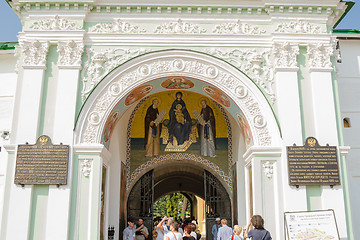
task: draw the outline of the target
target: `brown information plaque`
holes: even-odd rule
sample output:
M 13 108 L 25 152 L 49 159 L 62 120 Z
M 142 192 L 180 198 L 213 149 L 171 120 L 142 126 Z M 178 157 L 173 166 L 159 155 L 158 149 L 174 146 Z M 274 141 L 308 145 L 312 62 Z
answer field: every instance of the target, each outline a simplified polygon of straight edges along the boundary
M 336 185 L 340 185 L 339 167 L 338 166 L 337 150 L 336 146 L 320 146 L 315 137 L 308 137 L 305 142 L 305 146 L 288 146 L 287 148 L 289 179 L 289 184 L 297 186 L 300 185 L 328 185 L 332 186 Z
M 43 184 L 54 185 L 66 185 L 67 183 L 68 162 L 69 156 L 69 145 L 52 145 L 51 140 L 48 136 L 42 134 L 38 139 L 35 145 L 18 145 L 16 163 L 15 178 L 14 183 L 21 185 Z

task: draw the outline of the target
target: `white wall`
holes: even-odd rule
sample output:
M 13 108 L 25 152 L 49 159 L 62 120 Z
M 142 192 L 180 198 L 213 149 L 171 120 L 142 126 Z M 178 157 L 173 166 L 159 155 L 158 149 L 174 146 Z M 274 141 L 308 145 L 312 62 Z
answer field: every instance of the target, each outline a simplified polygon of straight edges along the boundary
M 360 35 L 356 40 L 348 40 L 340 39 L 340 47 L 342 62 L 337 64 L 338 76 L 337 75 L 340 101 L 341 115 L 342 119 L 346 118 L 350 118 L 351 128 L 343 128 L 344 145 L 352 147 L 346 159 L 350 193 L 351 210 L 353 225 L 354 239 L 360 239 L 360 228 L 357 227 L 360 225 L 360 209 L 358 205 L 360 201 L 360 193 L 359 189 L 360 183 L 360 136 L 359 138 L 360 130 L 360 100 L 359 96 L 360 90 Z
M 16 86 L 17 80 L 17 74 L 15 73 L 16 57 L 14 57 L 14 52 L 11 50 L 7 50 L 3 51 L 0 51 L 0 134 L 1 136 L 5 130 L 11 132 L 11 126 L 13 109 L 13 105 Z M 8 154 L 4 148 L 3 145 L 7 143 L 6 138 L 0 137 L 0 145 L 1 149 L 0 154 L 0 210 L 0 216 L 2 216 L 4 190 L 5 178 L 5 173 L 7 165 L 7 158 Z

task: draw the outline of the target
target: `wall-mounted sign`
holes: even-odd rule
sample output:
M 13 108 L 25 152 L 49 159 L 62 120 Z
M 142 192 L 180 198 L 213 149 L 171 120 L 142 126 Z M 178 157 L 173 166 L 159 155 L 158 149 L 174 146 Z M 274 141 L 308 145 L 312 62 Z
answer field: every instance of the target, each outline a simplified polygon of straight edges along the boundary
M 326 210 L 322 211 L 318 211 L 296 212 L 284 212 L 284 220 L 286 232 L 286 240 L 313 239 L 323 239 L 340 240 L 334 212 L 333 210 Z
M 302 185 L 328 185 L 332 186 L 336 185 L 340 185 L 340 180 L 338 163 L 337 150 L 336 146 L 320 146 L 315 137 L 308 137 L 305 142 L 305 146 L 288 146 L 287 149 L 288 164 L 289 180 L 289 184 L 297 186 Z
M 68 164 L 69 154 L 69 145 L 52 145 L 51 139 L 47 135 L 42 135 L 37 140 L 36 145 L 31 145 L 27 144 L 23 145 L 18 145 L 14 183 L 20 185 L 44 184 L 55 185 L 66 185 L 67 183 Z

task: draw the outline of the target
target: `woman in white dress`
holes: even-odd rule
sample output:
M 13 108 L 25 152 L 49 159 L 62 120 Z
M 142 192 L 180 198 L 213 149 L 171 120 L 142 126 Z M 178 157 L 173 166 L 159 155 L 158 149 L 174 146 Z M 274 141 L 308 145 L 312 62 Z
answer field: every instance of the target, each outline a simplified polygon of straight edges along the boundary
M 165 239 L 163 240 L 182 240 L 182 234 L 178 232 L 179 224 L 175 222 L 170 225 L 170 232 L 169 232 L 165 235 Z

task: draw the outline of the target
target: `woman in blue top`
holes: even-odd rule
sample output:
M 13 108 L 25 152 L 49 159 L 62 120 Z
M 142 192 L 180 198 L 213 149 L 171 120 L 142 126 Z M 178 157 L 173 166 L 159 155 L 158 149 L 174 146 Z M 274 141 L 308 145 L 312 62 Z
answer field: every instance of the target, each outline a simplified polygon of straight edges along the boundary
M 245 239 L 250 238 L 253 240 L 272 240 L 272 238 L 269 232 L 265 229 L 264 228 L 264 222 L 263 218 L 259 215 L 255 215 L 250 219 L 245 232 L 244 235 L 244 237 Z M 249 231 L 251 224 L 253 225 L 255 229 Z

